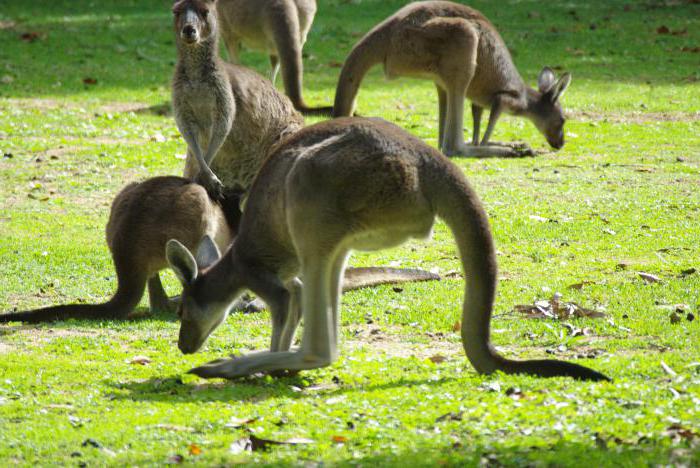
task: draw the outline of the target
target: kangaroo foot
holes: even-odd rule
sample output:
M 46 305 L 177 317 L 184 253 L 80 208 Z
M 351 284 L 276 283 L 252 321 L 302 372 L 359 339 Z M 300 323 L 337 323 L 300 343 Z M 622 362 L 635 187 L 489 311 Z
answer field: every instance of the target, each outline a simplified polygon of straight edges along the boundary
M 465 144 L 460 145 L 452 149 L 444 149 L 445 156 L 451 157 L 456 156 L 481 158 L 498 157 L 519 157 L 535 156 L 533 151 L 527 144 L 499 145 L 494 145 L 490 144 L 477 146 Z

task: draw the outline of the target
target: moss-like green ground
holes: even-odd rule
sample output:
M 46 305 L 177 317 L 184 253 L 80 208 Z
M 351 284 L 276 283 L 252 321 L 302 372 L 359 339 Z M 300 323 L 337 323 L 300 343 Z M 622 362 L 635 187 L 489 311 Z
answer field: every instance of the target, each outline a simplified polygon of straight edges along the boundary
M 499 253 L 501 278 L 493 328 L 494 343 L 510 357 L 556 356 L 586 364 L 614 377 L 614 383 L 591 384 L 562 379 L 477 375 L 467 362 L 453 327 L 459 318 L 464 280 L 452 276 L 442 281 L 353 292 L 343 296 L 343 355 L 335 365 L 294 378 L 207 382 L 185 374 L 189 368 L 212 359 L 267 346 L 269 315 L 233 314 L 198 355 L 182 356 L 175 346 L 178 324 L 174 317 L 160 316 L 126 322 L 67 322 L 43 326 L 0 325 L 0 465 L 158 465 L 170 463 L 225 465 L 238 463 L 399 465 L 480 464 L 579 466 L 627 466 L 700 463 L 700 331 L 698 316 L 700 270 L 700 53 L 700 4 L 686 0 L 535 2 L 473 0 L 502 33 L 523 76 L 532 84 L 544 64 L 572 72 L 575 80 L 563 100 L 569 116 L 566 148 L 552 154 L 532 124 L 509 117 L 500 121 L 493 139 L 526 141 L 544 154 L 522 160 L 454 160 L 472 181 L 489 212 Z M 100 301 L 113 292 L 114 274 L 103 234 L 111 198 L 128 182 L 156 175 L 181 173 L 184 147 L 169 113 L 169 83 L 175 56 L 169 1 L 4 0 L 0 6 L 0 154 L 0 290 L 0 312 L 75 300 Z M 392 0 L 323 0 L 305 50 L 305 92 L 311 104 L 331 104 L 339 65 L 360 35 L 405 3 Z M 378 68 L 364 81 L 357 111 L 393 121 L 435 146 L 436 142 L 436 97 L 432 83 L 405 79 L 387 82 Z M 452 272 L 459 268 L 451 236 L 440 223 L 431 241 L 410 243 L 399 249 L 352 257 L 355 265 L 396 264 Z M 524 318 L 513 306 L 549 298 L 556 292 L 586 307 L 606 309 L 608 318 L 561 321 Z M 301 436 L 315 443 L 238 453 L 236 442 L 249 434 L 278 441 Z M 243 55 L 244 62 L 267 74 L 267 58 L 253 53 Z M 648 284 L 637 273 L 654 274 L 662 281 Z M 165 285 L 175 295 L 179 288 L 170 273 Z M 139 355 L 151 359 L 145 366 L 131 363 Z M 677 324 L 669 318 L 674 309 L 681 310 Z M 572 330 L 586 328 L 586 336 L 572 336 Z M 237 419 L 258 419 L 238 428 Z

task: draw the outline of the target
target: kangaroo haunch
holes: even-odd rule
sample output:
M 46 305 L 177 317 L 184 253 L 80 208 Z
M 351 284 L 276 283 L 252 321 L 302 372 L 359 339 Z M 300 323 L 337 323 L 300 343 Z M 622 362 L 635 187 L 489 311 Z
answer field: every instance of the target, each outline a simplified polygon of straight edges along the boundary
M 232 378 L 263 372 L 293 371 L 327 366 L 337 358 L 341 279 L 350 250 L 375 250 L 395 246 L 412 237 L 428 237 L 436 216 L 443 218 L 454 234 L 467 280 L 461 331 L 464 350 L 478 372 L 528 373 L 543 376 L 566 376 L 594 380 L 608 380 L 604 375 L 582 366 L 557 360 L 512 361 L 501 357 L 490 344 L 490 321 L 496 290 L 496 257 L 486 212 L 459 169 L 440 153 L 390 123 L 377 119 L 345 119 L 324 122 L 301 130 L 275 148 L 251 188 L 238 235 L 224 257 L 203 268 L 201 264 L 220 257 L 215 244 L 206 238 L 198 250 L 199 265 L 188 249 L 176 240 L 167 243 L 167 258 L 182 283 L 181 324 L 178 346 L 185 353 L 195 353 L 214 329 L 224 320 L 233 301 L 246 289 L 251 289 L 269 304 L 272 316 L 272 350 L 214 362 L 190 371 L 200 376 Z M 291 350 L 291 342 L 303 313 L 304 325 L 300 348 Z

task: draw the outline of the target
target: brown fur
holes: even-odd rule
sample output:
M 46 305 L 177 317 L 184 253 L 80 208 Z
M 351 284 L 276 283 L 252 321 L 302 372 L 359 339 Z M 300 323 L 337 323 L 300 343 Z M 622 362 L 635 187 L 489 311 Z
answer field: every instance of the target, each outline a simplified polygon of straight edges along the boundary
M 223 249 L 229 245 L 240 218 L 238 199 L 230 192 L 222 205 L 211 200 L 203 187 L 181 177 L 156 177 L 142 182 L 129 184 L 114 199 L 106 229 L 106 239 L 114 262 L 118 286 L 114 296 L 104 304 L 75 304 L 54 306 L 30 311 L 11 313 L 0 315 L 0 322 L 20 321 L 29 322 L 42 322 L 72 318 L 91 319 L 125 319 L 142 298 L 147 282 L 152 309 L 171 310 L 170 305 L 158 277 L 158 272 L 168 266 L 165 256 L 165 244 L 170 239 L 177 239 L 190 249 L 194 249 L 204 235 L 208 235 Z
M 478 372 L 528 373 L 543 376 L 567 376 L 595 380 L 608 379 L 601 374 L 579 365 L 554 360 L 514 361 L 501 357 L 490 344 L 490 320 L 495 297 L 497 270 L 495 250 L 486 213 L 459 169 L 441 154 L 395 126 L 378 119 L 343 119 L 324 122 L 299 131 L 276 146 L 251 188 L 239 232 L 227 254 L 212 265 L 202 268 L 189 251 L 177 241 L 167 243 L 167 258 L 183 284 L 179 348 L 186 353 L 196 352 L 215 328 L 224 320 L 232 302 L 246 289 L 251 289 L 270 305 L 273 327 L 270 351 L 219 360 L 190 371 L 200 376 L 232 378 L 263 372 L 297 371 L 330 365 L 338 356 L 341 279 L 350 250 L 376 250 L 398 245 L 409 238 L 429 236 L 436 216 L 441 217 L 453 231 L 467 281 L 462 319 L 462 339 L 467 356 Z M 303 313 L 304 325 L 300 348 L 290 351 L 293 336 Z M 198 251 L 211 260 L 214 245 L 205 239 Z
M 271 83 L 252 71 L 240 66 L 227 64 L 218 57 L 216 9 L 211 1 L 206 2 L 210 7 L 205 17 L 200 11 L 201 1 L 181 0 L 175 10 L 174 19 L 178 50 L 178 58 L 173 81 L 173 103 L 177 124 L 189 147 L 184 176 L 202 181 L 217 199 L 221 186 L 248 188 L 271 148 L 282 137 L 303 127 L 303 119 L 295 110 L 288 98 L 278 92 Z M 197 31 L 196 40 L 189 39 L 187 27 Z M 212 169 L 216 176 L 208 175 Z
M 571 76 L 566 75 L 556 84 L 550 69 L 545 69 L 540 76 L 540 91 L 527 86 L 521 78 L 501 37 L 494 27 L 480 12 L 464 5 L 445 1 L 425 1 L 410 3 L 368 32 L 355 46 L 345 62 L 338 81 L 334 109 L 334 116 L 348 116 L 352 114 L 355 100 L 362 78 L 372 66 L 381 63 L 388 78 L 408 76 L 433 80 L 438 91 L 439 111 L 439 146 L 446 155 L 487 156 L 519 156 L 532 152 L 498 144 L 487 145 L 497 119 L 503 111 L 532 120 L 553 147 L 559 148 L 564 145 L 563 132 L 564 117 L 557 99 L 568 85 Z M 474 126 L 472 145 L 465 145 L 462 131 L 465 95 L 472 103 Z M 490 109 L 491 113 L 488 127 L 480 143 L 479 136 L 481 114 L 484 108 Z
M 271 80 L 274 84 L 278 70 L 281 66 L 285 90 L 297 110 L 305 114 L 331 114 L 332 107 L 311 108 L 305 103 L 302 93 L 303 72 L 302 49 L 312 24 L 317 9 L 315 0 L 219 0 L 217 6 L 222 37 L 226 46 L 231 61 L 237 64 L 241 43 L 254 50 L 269 54 L 272 69 Z

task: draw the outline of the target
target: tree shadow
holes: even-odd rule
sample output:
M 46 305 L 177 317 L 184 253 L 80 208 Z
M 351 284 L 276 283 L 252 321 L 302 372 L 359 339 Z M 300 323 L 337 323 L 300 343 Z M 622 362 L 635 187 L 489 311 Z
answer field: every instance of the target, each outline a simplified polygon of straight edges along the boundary
M 110 1 L 100 2 L 99 8 L 90 0 L 37 0 L 32 2 L 5 0 L 0 18 L 7 26 L 0 28 L 0 61 L 10 64 L 2 74 L 10 76 L 0 86 L 0 97 L 34 97 L 43 95 L 98 94 L 106 90 L 155 90 L 169 87 L 176 56 L 169 5 L 159 1 L 124 2 Z M 634 7 L 623 1 L 612 2 L 575 0 L 548 5 L 546 14 L 529 5 L 511 5 L 507 10 L 484 0 L 467 2 L 484 12 L 502 33 L 524 78 L 531 83 L 544 64 L 572 71 L 577 80 L 658 84 L 679 83 L 697 76 L 697 54 L 693 52 L 699 38 L 700 24 L 700 5 L 690 1 L 660 2 L 640 2 Z M 350 2 L 321 4 L 307 46 L 306 87 L 332 95 L 339 69 L 334 63 L 344 60 L 360 33 L 369 29 L 406 2 L 367 0 L 361 6 Z M 269 66 L 263 54 L 245 54 L 244 63 L 267 75 Z M 373 87 L 393 89 L 393 84 L 373 79 Z M 347 23 L 346 17 L 355 18 L 352 24 Z

